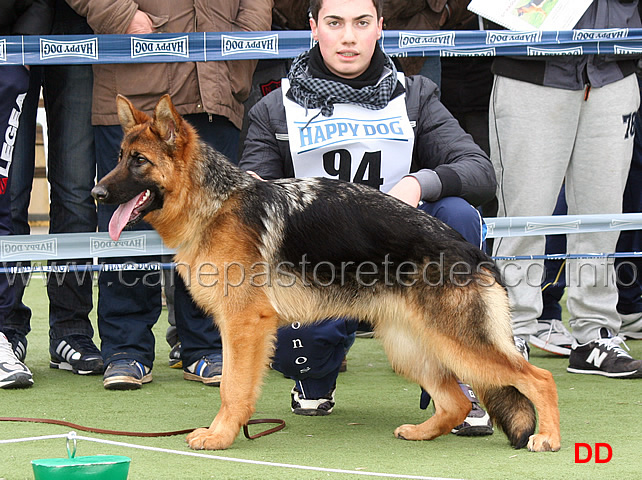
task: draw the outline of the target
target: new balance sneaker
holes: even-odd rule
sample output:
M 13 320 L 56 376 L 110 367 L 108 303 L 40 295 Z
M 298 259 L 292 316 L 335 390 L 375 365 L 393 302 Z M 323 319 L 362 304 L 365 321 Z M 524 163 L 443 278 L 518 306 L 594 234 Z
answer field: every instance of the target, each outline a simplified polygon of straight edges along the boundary
M 564 356 L 569 356 L 571 352 L 571 346 L 574 340 L 570 333 L 560 320 L 555 319 L 549 320 L 537 320 L 538 326 L 538 332 L 530 337 L 529 342 L 534 346 L 548 352 Z
M 50 368 L 72 371 L 73 373 L 82 375 L 97 374 L 103 373 L 104 366 L 102 357 L 100 352 L 93 342 L 88 336 L 82 335 L 71 335 L 58 339 L 50 341 Z
M 32 372 L 16 357 L 12 345 L 4 334 L 0 332 L 0 388 L 6 389 L 17 388 L 25 388 L 30 387 L 33 383 Z
M 480 406 L 479 401 L 471 387 L 467 384 L 459 383 L 460 387 L 466 396 L 471 402 L 472 406 L 471 410 L 463 423 L 457 426 L 450 431 L 457 436 L 484 436 L 493 434 L 493 424 L 487 412 Z
M 567 371 L 571 373 L 592 374 L 615 378 L 642 378 L 642 360 L 635 360 L 619 345 L 625 345 L 620 337 L 614 336 L 605 328 L 601 328 L 599 338 L 581 345 L 574 344 L 571 351 Z
M 322 398 L 314 399 L 306 399 L 294 386 L 291 392 L 291 409 L 294 414 L 308 416 L 325 416 L 331 414 L 335 405 L 335 398 L 336 386 Z
M 514 343 L 517 350 L 527 361 L 529 361 L 530 351 L 529 345 L 528 344 L 525 340 L 520 337 L 514 336 Z
M 175 344 L 171 348 L 169 355 L 169 361 L 168 363 L 170 368 L 179 369 L 183 367 L 182 363 L 181 352 L 181 343 L 179 342 Z
M 202 382 L 204 384 L 210 386 L 219 386 L 221 381 L 222 371 L 222 354 L 218 353 L 213 353 L 203 357 L 199 360 L 184 368 L 184 379 L 189 380 Z
M 642 339 L 642 312 L 638 313 L 628 314 L 621 314 L 620 317 L 622 322 L 620 330 L 618 336 L 628 339 Z
M 103 381 L 104 388 L 110 390 L 129 390 L 140 389 L 143 384 L 151 382 L 152 378 L 151 369 L 145 366 L 141 363 L 132 359 L 119 359 L 110 363 L 104 372 Z

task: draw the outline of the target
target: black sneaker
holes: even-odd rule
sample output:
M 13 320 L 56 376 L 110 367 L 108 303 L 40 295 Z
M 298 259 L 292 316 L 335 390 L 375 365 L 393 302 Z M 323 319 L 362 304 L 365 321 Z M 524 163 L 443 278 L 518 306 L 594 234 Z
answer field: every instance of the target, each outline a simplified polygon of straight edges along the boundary
M 50 341 L 50 368 L 66 370 L 80 375 L 97 374 L 102 374 L 104 366 L 102 357 L 100 352 L 93 342 L 89 337 L 82 335 L 71 335 L 58 339 Z
M 314 399 L 306 399 L 294 386 L 291 392 L 291 409 L 294 414 L 308 416 L 325 416 L 331 414 L 335 405 L 335 396 L 336 386 L 322 398 Z
M 182 363 L 181 350 L 181 343 L 177 341 L 172 347 L 169 354 L 169 361 L 168 363 L 170 368 L 179 369 L 183 367 Z
M 12 329 L 6 329 L 4 333 L 6 337 L 11 344 L 14 353 L 16 357 L 19 361 L 24 363 L 26 358 L 27 350 L 27 346 L 28 342 L 25 336 Z
M 24 362 L 26 358 L 27 350 L 27 341 L 25 337 L 21 335 L 14 335 L 12 336 L 7 336 L 12 346 L 15 355 L 20 362 Z
M 620 345 L 624 343 L 620 337 L 613 337 L 606 328 L 601 328 L 599 339 L 580 345 L 574 344 L 571 350 L 567 371 L 571 373 L 592 374 L 615 378 L 642 378 L 642 361 L 633 359 Z

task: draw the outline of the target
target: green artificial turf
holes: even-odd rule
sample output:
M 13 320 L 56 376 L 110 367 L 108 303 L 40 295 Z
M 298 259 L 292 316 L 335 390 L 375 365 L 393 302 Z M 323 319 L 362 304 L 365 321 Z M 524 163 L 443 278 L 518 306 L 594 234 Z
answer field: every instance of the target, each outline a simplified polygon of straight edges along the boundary
M 183 456 L 167 452 L 149 451 L 79 440 L 77 455 L 124 455 L 132 458 L 129 479 L 225 479 L 248 478 L 274 479 L 293 478 L 318 479 L 363 478 L 343 472 L 288 469 L 282 466 L 247 464 L 222 460 L 217 457 L 343 470 L 354 472 L 376 472 L 396 475 L 474 479 L 640 479 L 642 436 L 642 380 L 617 380 L 565 373 L 567 361 L 534 349 L 530 361 L 553 372 L 558 387 L 563 447 L 559 453 L 536 453 L 511 449 L 505 436 L 497 430 L 491 437 L 463 438 L 449 435 L 430 442 L 408 442 L 393 438 L 392 431 L 401 424 L 424 422 L 427 413 L 419 409 L 419 387 L 394 375 L 377 340 L 358 338 L 348 357 L 348 371 L 339 376 L 335 412 L 327 417 L 301 417 L 290 414 L 289 397 L 291 382 L 274 371 L 268 374 L 254 418 L 283 418 L 287 424 L 285 430 L 251 441 L 241 434 L 230 449 L 220 452 L 199 452 L 208 458 Z M 100 376 L 84 377 L 48 368 L 47 294 L 41 279 L 34 278 L 24 297 L 34 313 L 26 362 L 34 374 L 35 386 L 25 390 L 0 390 L 0 416 L 54 418 L 94 427 L 119 430 L 153 432 L 208 426 L 220 403 L 218 389 L 182 379 L 182 371 L 167 368 L 169 348 L 165 342 L 166 312 L 155 328 L 157 340 L 153 382 L 136 391 L 105 391 Z M 31 460 L 67 456 L 65 439 L 51 439 L 0 445 L 0 479 L 12 480 L 33 478 Z M 52 425 L 2 422 L 0 426 L 0 440 L 68 433 L 69 428 Z M 78 435 L 189 453 L 183 437 L 143 438 L 90 434 L 78 431 Z M 574 443 L 609 443 L 613 450 L 613 459 L 607 464 L 574 464 Z M 642 341 L 628 343 L 635 358 L 642 358 Z

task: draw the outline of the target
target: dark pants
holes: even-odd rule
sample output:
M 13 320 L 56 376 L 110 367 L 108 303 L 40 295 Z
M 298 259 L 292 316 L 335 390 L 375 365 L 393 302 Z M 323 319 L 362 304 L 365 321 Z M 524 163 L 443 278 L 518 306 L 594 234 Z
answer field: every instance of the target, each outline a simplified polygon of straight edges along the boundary
M 297 388 L 308 399 L 321 398 L 331 391 L 335 384 L 343 358 L 352 344 L 357 326 L 357 320 L 341 318 L 327 320 L 318 324 L 302 327 L 297 323 L 279 329 L 275 354 L 272 365 L 274 369 L 295 380 Z M 483 241 L 483 223 L 479 212 L 464 200 L 457 197 L 447 197 L 436 202 L 422 204 L 420 208 L 429 214 L 443 221 L 461 233 L 467 241 L 481 248 Z
M 92 232 L 96 230 L 96 206 L 90 192 L 95 182 L 96 169 L 91 113 L 93 76 L 91 65 L 52 65 L 32 67 L 29 89 L 24 105 L 24 110 L 16 146 L 15 159 L 11 174 L 11 210 L 14 234 L 25 235 L 30 233 L 28 214 L 34 175 L 36 127 L 36 118 L 41 86 L 47 115 L 47 176 L 51 191 L 51 205 L 49 215 L 49 233 Z M 88 316 L 93 307 L 91 271 L 58 275 L 48 275 L 47 292 L 49 300 L 49 335 L 52 340 L 75 334 L 93 337 L 93 329 Z M 62 0 L 57 0 L 52 34 L 92 34 L 84 18 L 78 15 Z M 18 276 L 15 284 L 16 296 L 13 309 L 6 321 L 15 332 L 24 337 L 30 330 L 31 311 L 22 301 L 26 279 Z M 73 263 L 83 264 L 92 263 L 92 259 L 77 259 Z
M 161 274 L 157 272 L 124 271 L 120 272 L 102 272 L 99 278 L 98 322 L 105 365 L 120 358 L 134 359 L 149 367 L 153 366 L 155 342 L 152 328 L 161 313 Z M 205 317 L 193 302 L 181 280 L 175 275 L 175 294 L 176 324 L 182 345 L 182 359 L 185 366 L 189 365 L 205 354 L 220 351 L 221 345 L 220 335 L 210 318 Z M 196 127 L 202 139 L 234 160 L 238 149 L 239 130 L 224 117 L 195 114 L 184 117 Z M 95 132 L 98 172 L 98 179 L 103 177 L 116 166 L 122 135 L 121 126 L 96 126 Z M 110 218 L 116 206 L 98 204 L 98 231 L 107 231 Z M 100 259 L 108 263 L 161 261 L 157 256 Z M 145 222 L 135 225 L 136 230 L 151 229 Z
M 566 285 L 565 272 L 565 260 L 545 260 L 545 277 L 542 284 L 542 290 L 543 310 L 540 319 L 545 320 L 562 320 L 562 308 L 559 302 L 563 296 Z M 549 255 L 566 253 L 566 235 L 547 235 L 546 240 L 545 254 Z M 562 186 L 553 215 L 567 215 L 567 207 L 565 199 L 565 187 Z
M 642 312 L 642 260 L 639 256 L 631 258 L 617 258 L 615 264 L 619 285 L 619 299 L 617 307 L 618 312 L 622 314 L 632 314 Z M 635 135 L 631 167 L 623 197 L 623 213 L 633 213 L 642 212 L 642 106 L 637 113 L 635 125 Z M 616 251 L 623 252 L 642 251 L 642 230 L 636 230 L 622 231 L 617 244 Z M 642 92 L 642 80 L 638 79 Z
M 24 101 L 29 84 L 29 73 L 24 66 L 2 66 L 0 72 L 0 236 L 13 234 L 11 216 L 10 177 L 19 125 Z M 6 324 L 7 317 L 13 306 L 14 300 L 14 290 L 7 274 L 0 274 L 0 332 L 11 327 Z

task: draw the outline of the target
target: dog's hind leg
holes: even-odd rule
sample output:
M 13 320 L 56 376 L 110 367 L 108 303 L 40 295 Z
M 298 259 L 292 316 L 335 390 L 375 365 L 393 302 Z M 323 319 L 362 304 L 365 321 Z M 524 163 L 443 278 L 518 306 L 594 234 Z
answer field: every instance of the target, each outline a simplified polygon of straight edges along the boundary
M 262 302 L 253 300 L 251 306 L 239 312 L 226 316 L 225 323 L 220 325 L 223 342 L 223 369 L 220 389 L 221 407 L 210 427 L 198 429 L 187 436 L 186 440 L 191 448 L 212 450 L 225 449 L 232 444 L 239 432 L 241 427 L 247 423 L 254 412 L 255 404 L 259 396 L 261 383 L 273 348 L 273 342 L 277 327 L 277 316 L 270 306 L 262 309 L 256 307 Z
M 558 451 L 561 446 L 560 423 L 557 390 L 552 374 L 548 371 L 534 366 L 524 360 L 524 367 L 518 375 L 514 386 L 534 404 L 539 416 L 539 433 L 530 436 L 527 447 L 529 451 Z
M 471 404 L 462 391 L 454 375 L 448 374 L 430 380 L 430 385 L 423 384 L 425 389 L 429 391 L 435 406 L 435 413 L 426 421 L 418 425 L 406 424 L 399 427 L 394 431 L 395 437 L 407 440 L 430 440 L 442 435 L 450 433 L 453 428 L 463 422 L 471 409 Z
M 409 440 L 429 440 L 448 433 L 456 426 L 462 423 L 471 409 L 471 403 L 462 391 L 453 373 L 434 355 L 430 354 L 431 348 L 426 344 L 425 334 L 419 333 L 421 328 L 414 329 L 409 325 L 417 325 L 421 320 L 414 321 L 410 316 L 395 315 L 396 322 L 378 323 L 377 333 L 395 371 L 399 374 L 417 383 L 430 393 L 435 405 L 435 414 L 422 424 L 416 425 L 408 424 L 398 427 L 393 434 L 398 438 Z
M 534 366 L 517 354 L 509 361 L 501 359 L 501 355 L 486 354 L 478 357 L 476 363 L 484 363 L 484 368 L 478 368 L 471 378 L 471 382 L 495 423 L 504 431 L 515 449 L 526 447 L 531 451 L 559 451 L 561 444 L 556 386 L 551 372 Z M 539 418 L 539 433 L 535 433 L 536 419 L 533 405 L 537 411 Z M 474 367 L 468 371 L 473 372 Z

